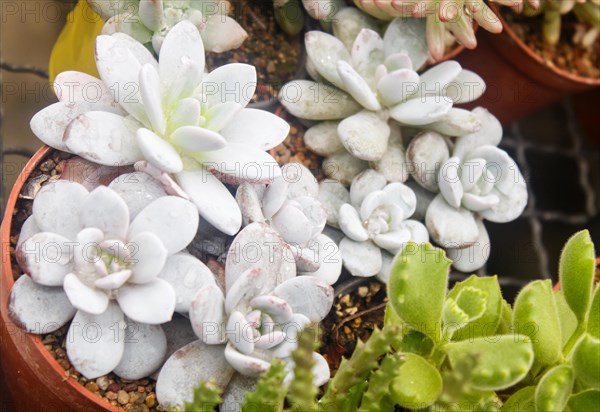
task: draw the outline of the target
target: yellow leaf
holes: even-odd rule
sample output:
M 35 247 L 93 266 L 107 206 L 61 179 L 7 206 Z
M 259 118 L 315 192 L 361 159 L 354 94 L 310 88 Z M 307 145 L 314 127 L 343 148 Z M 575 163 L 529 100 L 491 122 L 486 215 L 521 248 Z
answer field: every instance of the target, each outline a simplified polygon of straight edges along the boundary
M 105 22 L 89 6 L 86 0 L 80 0 L 75 8 L 71 11 L 67 17 L 67 22 L 60 35 L 52 51 L 49 64 L 49 72 L 50 82 L 53 82 L 57 74 L 66 71 L 73 70 L 83 72 L 98 77 L 94 56 L 95 39 L 100 33 Z

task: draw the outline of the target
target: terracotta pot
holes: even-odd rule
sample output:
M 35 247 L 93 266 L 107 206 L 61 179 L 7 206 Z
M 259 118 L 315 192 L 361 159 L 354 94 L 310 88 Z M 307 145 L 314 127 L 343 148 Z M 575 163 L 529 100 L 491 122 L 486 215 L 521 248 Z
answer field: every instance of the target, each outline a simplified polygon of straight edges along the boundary
M 566 95 L 600 86 L 600 79 L 584 78 L 545 64 L 542 58 L 522 42 L 502 17 L 498 7 L 490 5 L 502 21 L 505 30 L 499 34 L 492 34 L 484 30 L 479 30 L 477 49 L 464 51 L 457 59 L 463 67 L 474 71 L 486 81 L 488 91 L 479 99 L 465 107 L 483 106 L 499 118 L 502 123 L 509 123 L 559 100 Z
M 119 409 L 107 403 L 87 390 L 75 380 L 66 376 L 65 372 L 43 345 L 39 336 L 26 333 L 11 321 L 8 315 L 8 305 L 9 293 L 14 282 L 9 246 L 13 214 L 17 200 L 23 186 L 30 174 L 53 150 L 46 146 L 38 151 L 27 164 L 13 187 L 7 204 L 1 230 L 2 246 L 2 270 L 0 274 L 0 363 L 7 387 L 14 402 L 14 410 L 26 412 L 35 411 L 61 412 L 68 411 L 118 411 Z

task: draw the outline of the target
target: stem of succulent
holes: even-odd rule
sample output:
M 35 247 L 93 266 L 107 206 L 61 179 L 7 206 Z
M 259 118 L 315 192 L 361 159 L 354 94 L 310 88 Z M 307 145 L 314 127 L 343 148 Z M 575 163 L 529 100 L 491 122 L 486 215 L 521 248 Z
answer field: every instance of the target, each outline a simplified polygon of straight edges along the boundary
M 389 386 L 392 379 L 396 374 L 402 362 L 402 356 L 399 352 L 394 354 L 388 354 L 382 361 L 379 368 L 370 377 L 368 387 L 363 396 L 359 410 L 359 412 L 382 412 L 392 410 L 394 406 L 393 402 L 390 398 Z
M 580 322 L 577 327 L 576 329 L 567 342 L 563 349 L 563 355 L 566 359 L 575 345 L 579 340 L 586 330 L 586 327 L 585 322 Z
M 560 37 L 561 25 L 561 13 L 557 10 L 547 10 L 544 14 L 543 31 L 543 35 L 545 42 L 549 45 L 553 45 L 557 44 Z
M 291 383 L 288 396 L 288 400 L 292 406 L 292 410 L 312 412 L 317 410 L 316 398 L 318 390 L 313 383 L 313 377 L 312 368 L 315 363 L 312 353 L 316 350 L 319 342 L 318 335 L 318 326 L 315 325 L 304 330 L 299 336 L 298 347 L 291 355 L 295 365 L 294 370 L 294 378 Z
M 446 358 L 446 354 L 443 350 L 443 346 L 440 346 L 436 344 L 434 347 L 433 351 L 430 358 L 435 365 L 440 369 L 443 363 Z
M 351 358 L 347 360 L 343 360 L 336 374 L 329 384 L 321 401 L 322 405 L 328 408 L 333 407 L 333 410 L 343 410 L 343 405 L 345 392 L 365 379 L 369 372 L 377 367 L 379 358 L 390 350 L 391 344 L 401 332 L 400 325 L 389 325 L 380 330 L 376 328 L 366 343 L 359 341 Z

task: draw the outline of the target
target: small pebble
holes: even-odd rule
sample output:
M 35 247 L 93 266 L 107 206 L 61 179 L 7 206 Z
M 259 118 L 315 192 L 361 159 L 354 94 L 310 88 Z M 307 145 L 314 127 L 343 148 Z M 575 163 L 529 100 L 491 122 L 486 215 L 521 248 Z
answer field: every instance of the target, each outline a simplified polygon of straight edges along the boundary
M 116 383 L 110 383 L 107 389 L 112 392 L 118 392 L 120 390 L 120 386 Z
M 122 389 L 127 392 L 129 392 L 137 390 L 137 386 L 139 386 L 135 383 L 128 383 L 130 384 L 126 384 Z
M 124 405 L 128 403 L 130 399 L 130 395 L 125 391 L 124 390 L 120 390 L 117 395 L 117 400 L 119 404 Z
M 70 369 L 71 366 L 68 360 L 64 359 L 58 359 L 58 362 L 61 367 L 66 371 Z
M 368 293 L 369 289 L 365 286 L 362 286 L 358 288 L 358 294 L 359 296 L 364 298 Z
M 149 408 L 156 406 L 156 395 L 154 394 L 150 394 L 146 397 L 145 402 L 146 406 Z
M 117 393 L 111 391 L 107 391 L 109 392 L 106 392 L 105 397 L 110 400 L 116 400 L 117 398 Z
M 99 390 L 99 385 L 95 382 L 89 382 L 85 385 L 86 389 L 87 389 L 93 393 L 97 393 Z
M 103 376 L 96 379 L 96 383 L 100 389 L 106 391 L 109 385 L 109 380 L 107 376 Z

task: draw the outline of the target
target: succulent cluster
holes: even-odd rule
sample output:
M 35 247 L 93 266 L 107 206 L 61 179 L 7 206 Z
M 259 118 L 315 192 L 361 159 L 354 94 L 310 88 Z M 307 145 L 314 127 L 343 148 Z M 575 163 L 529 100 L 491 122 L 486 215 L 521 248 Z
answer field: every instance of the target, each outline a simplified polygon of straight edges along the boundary
M 447 28 L 468 44 L 473 23 L 489 10 L 481 1 L 357 2 L 377 18 L 393 16 L 396 9 L 424 19 L 390 18 L 388 26 L 339 0 L 302 0 L 310 15 L 332 29 L 333 35 L 313 30 L 306 35 L 307 69 L 314 81 L 296 80 L 282 87 L 280 100 L 290 113 L 312 123 L 304 137 L 307 147 L 323 157 L 326 179 L 320 182 L 300 162 L 279 166 L 270 152 L 286 138 L 291 126 L 274 114 L 247 107 L 256 89 L 257 74 L 253 66 L 235 63 L 205 73 L 205 50 L 220 51 L 239 45 L 246 34 L 227 14 L 227 0 L 97 0 L 90 3 L 108 22 L 96 42 L 96 63 L 100 79 L 75 71 L 58 74 L 54 87 L 59 101 L 36 114 L 30 123 L 35 135 L 53 148 L 74 154 L 66 163 L 59 181 L 44 185 L 35 196 L 32 216 L 24 223 L 15 253 L 24 273 L 11 289 L 10 314 L 27 331 L 40 334 L 54 331 L 71 321 L 66 350 L 72 365 L 89 379 L 113 372 L 125 379 L 139 379 L 155 373 L 157 398 L 163 407 L 177 407 L 204 399 L 227 410 L 246 410 L 267 399 L 281 411 L 286 401 L 295 410 L 313 410 L 334 404 L 336 410 L 391 410 L 395 404 L 408 409 L 445 406 L 465 400 L 483 406 L 500 400 L 496 393 L 518 384 L 537 385 L 541 402 L 554 395 L 542 382 L 571 379 L 569 394 L 599 384 L 582 362 L 598 346 L 597 320 L 591 315 L 599 300 L 575 291 L 572 279 L 587 283 L 588 243 L 580 234 L 563 255 L 565 294 L 553 294 L 547 281 L 530 284 L 512 307 L 502 298 L 496 278 L 470 277 L 447 292 L 449 259 L 426 242 L 430 239 L 447 250 L 458 270 L 472 271 L 486 264 L 489 240 L 483 221 L 508 222 L 522 213 L 527 201 L 526 184 L 515 162 L 498 145 L 503 134 L 499 122 L 484 109 L 464 110 L 453 106 L 479 98 L 486 88 L 483 79 L 451 60 L 420 72 L 430 56 L 424 32 L 439 42 Z M 372 335 L 337 372 L 318 401 L 316 388 L 331 379 L 326 359 L 314 351 L 316 339 L 313 326 L 329 313 L 342 266 L 353 276 L 377 276 L 390 287 L 385 327 Z M 518 323 L 543 318 L 542 347 Z M 275 1 L 278 14 L 300 5 L 297 0 Z M 550 327 L 572 337 L 558 348 Z M 456 14 L 441 14 L 437 6 L 457 6 Z M 124 337 L 133 330 L 143 331 L 135 341 Z M 97 337 L 90 337 L 90 325 L 98 325 Z M 204 246 L 217 241 L 220 246 L 211 252 Z M 200 380 L 202 392 L 193 392 Z M 574 255 L 573 247 L 586 255 Z
M 475 48 L 477 44 L 474 31 L 474 22 L 484 29 L 494 33 L 502 32 L 502 24 L 498 18 L 483 0 L 427 0 L 423 1 L 409 0 L 391 0 L 382 2 L 370 0 L 354 0 L 355 4 L 363 11 L 381 20 L 391 20 L 397 17 L 413 17 L 425 19 L 427 41 L 432 57 L 436 60 L 441 59 L 444 55 L 448 37 L 453 38 L 461 44 L 470 49 Z
M 241 181 L 268 182 L 280 175 L 280 169 L 275 160 L 265 151 L 279 144 L 288 135 L 289 125 L 274 114 L 246 107 L 253 95 L 256 87 L 256 72 L 254 67 L 246 64 L 229 64 L 205 74 L 205 56 L 202 40 L 196 27 L 185 20 L 170 30 L 163 43 L 158 62 L 141 43 L 122 33 L 98 36 L 96 43 L 96 62 L 102 80 L 77 72 L 61 72 L 54 84 L 59 101 L 36 114 L 31 122 L 32 131 L 45 143 L 57 149 L 75 154 L 94 162 L 111 166 L 125 166 L 144 160 L 157 172 L 172 175 L 182 190 L 197 206 L 202 216 L 221 231 L 232 236 L 240 230 L 241 213 L 233 197 L 221 182 L 237 182 Z
M 339 245 L 344 265 L 353 276 L 368 277 L 376 275 L 385 282 L 389 268 L 389 263 L 396 254 L 402 251 L 408 242 L 424 243 L 429 241 L 429 235 L 425 226 L 417 220 L 410 219 L 415 212 L 417 200 L 414 192 L 407 186 L 398 182 L 388 184 L 384 175 L 368 168 L 353 181 L 349 192 L 342 187 L 329 193 L 327 200 L 329 208 L 339 207 L 334 219 L 330 219 L 329 223 L 340 228 L 344 235 Z
M 454 260 L 454 267 L 465 272 L 475 270 L 483 266 L 489 256 L 489 238 L 482 220 L 487 220 L 498 223 L 505 223 L 516 219 L 525 209 L 528 197 L 526 182 L 515 161 L 504 151 L 497 147 L 502 137 L 502 127 L 497 119 L 483 108 L 477 108 L 472 111 L 482 128 L 476 132 L 457 137 L 451 145 L 446 137 L 436 132 L 426 131 L 419 134 L 411 141 L 407 149 L 407 161 L 416 167 L 411 168 L 411 176 L 423 188 L 437 195 L 427 207 L 425 223 L 433 240 L 447 250 L 450 258 Z
M 549 45 L 556 45 L 560 39 L 563 16 L 572 12 L 583 25 L 579 27 L 574 36 L 574 42 L 586 48 L 590 48 L 594 45 L 600 34 L 600 1 L 596 0 L 565 0 L 561 1 L 547 0 L 541 0 L 535 7 L 528 4 L 523 8 L 524 15 L 533 16 L 543 14 L 542 34 L 545 42 Z M 502 4 L 505 2 L 498 2 Z
M 172 355 L 161 370 L 157 383 L 157 395 L 162 404 L 168 406 L 180 405 L 192 399 L 194 386 L 201 380 L 207 380 L 212 377 L 220 388 L 235 394 L 255 382 L 258 377 L 268 369 L 272 360 L 278 358 L 289 364 L 291 352 L 298 347 L 297 337 L 304 327 L 312 322 L 319 322 L 327 315 L 333 302 L 333 288 L 313 276 L 297 276 L 294 261 L 286 252 L 288 247 L 285 241 L 265 223 L 252 223 L 243 229 L 232 243 L 226 264 L 224 289 L 213 279 L 206 279 L 192 299 L 189 314 L 191 323 L 198 340 L 183 347 Z M 317 386 L 323 385 L 329 378 L 329 368 L 322 356 L 315 353 L 314 381 Z M 242 376 L 234 376 L 235 371 Z
M 247 37 L 247 33 L 236 21 L 227 15 L 232 5 L 226 0 L 99 0 L 88 0 L 92 9 L 98 13 L 106 22 L 102 34 L 112 34 L 118 32 L 127 34 L 142 44 L 150 44 L 158 55 L 169 31 L 177 24 L 182 21 L 187 21 L 193 24 L 201 34 L 204 46 L 207 51 L 222 52 L 238 48 Z
M 90 380 L 113 371 L 125 379 L 138 379 L 149 375 L 161 366 L 166 352 L 166 337 L 160 325 L 171 320 L 177 304 L 176 291 L 166 279 L 177 275 L 171 260 L 193 240 L 198 227 L 198 215 L 194 204 L 179 197 L 163 195 L 156 198 L 146 195 L 144 204 L 118 192 L 124 179 L 131 179 L 126 188 L 131 193 L 147 189 L 149 185 L 159 186 L 157 182 L 137 181 L 135 176 L 122 175 L 108 186 L 98 186 L 90 192 L 79 183 L 63 180 L 43 186 L 33 202 L 33 213 L 23 225 L 16 254 L 25 275 L 19 277 L 11 291 L 9 310 L 15 322 L 29 332 L 41 334 L 51 332 L 65 325 L 74 317 L 68 332 L 67 354 L 74 367 Z M 144 330 L 143 341 L 125 340 L 125 327 Z M 137 213 L 127 204 L 130 200 L 135 206 Z M 93 331 L 89 331 L 89 324 L 98 325 Z
M 267 223 L 285 241 L 296 264 L 297 271 L 302 274 L 314 276 L 329 284 L 335 284 L 341 273 L 341 259 L 338 247 L 331 238 L 322 233 L 326 224 L 328 213 L 319 200 L 319 184 L 308 168 L 299 163 L 288 163 L 282 167 L 282 175 L 269 185 L 262 185 L 245 183 L 239 186 L 236 196 L 241 209 L 245 224 L 258 222 Z
M 553 292 L 549 279 L 533 281 L 524 287 L 511 307 L 502 296 L 497 278 L 471 276 L 447 291 L 449 261 L 440 249 L 411 243 L 395 259 L 391 269 L 384 328 L 375 330 L 366 342 L 359 342 L 351 358 L 343 361 L 319 399 L 315 399 L 315 390 L 306 389 L 306 372 L 285 386 L 281 365 L 275 362 L 247 394 L 241 410 L 248 411 L 268 405 L 281 412 L 286 395 L 292 405 L 303 405 L 307 410 L 390 411 L 399 406 L 406 410 L 482 410 L 587 411 L 596 410 L 600 396 L 600 378 L 597 372 L 600 364 L 600 291 L 594 280 L 595 261 L 593 245 L 587 231 L 576 233 L 568 242 L 561 256 L 559 272 L 562 290 Z M 218 388 L 203 384 L 204 394 L 198 393 L 198 400 L 206 399 L 216 406 L 220 403 Z M 305 332 L 300 338 L 300 348 L 294 356 L 310 362 L 310 352 L 302 349 L 310 344 L 313 335 Z M 299 398 L 298 387 L 305 388 Z
M 369 29 L 338 31 L 338 37 L 315 31 L 306 34 L 306 45 L 308 57 L 307 67 L 310 74 L 317 81 L 300 80 L 287 83 L 280 92 L 280 100 L 289 112 L 303 119 L 320 121 L 306 132 L 305 140 L 309 148 L 320 155 L 329 157 L 324 167 L 326 173 L 343 167 L 343 162 L 355 165 L 354 169 L 366 168 L 366 162 L 380 162 L 388 150 L 388 144 L 397 140 L 395 131 L 399 125 L 440 130 L 457 135 L 477 131 L 480 126 L 475 116 L 465 110 L 453 108 L 454 103 L 469 102 L 479 97 L 485 90 L 485 82 L 474 73 L 463 69 L 458 62 L 449 61 L 432 68 L 419 75 L 416 70 L 427 60 L 427 50 L 414 37 L 412 25 L 395 19 L 388 27 L 382 39 L 376 31 Z M 350 51 L 346 46 L 350 38 L 354 39 Z M 329 169 L 328 162 L 337 165 Z M 351 14 L 343 21 L 352 20 Z M 461 126 L 453 131 L 455 123 Z

